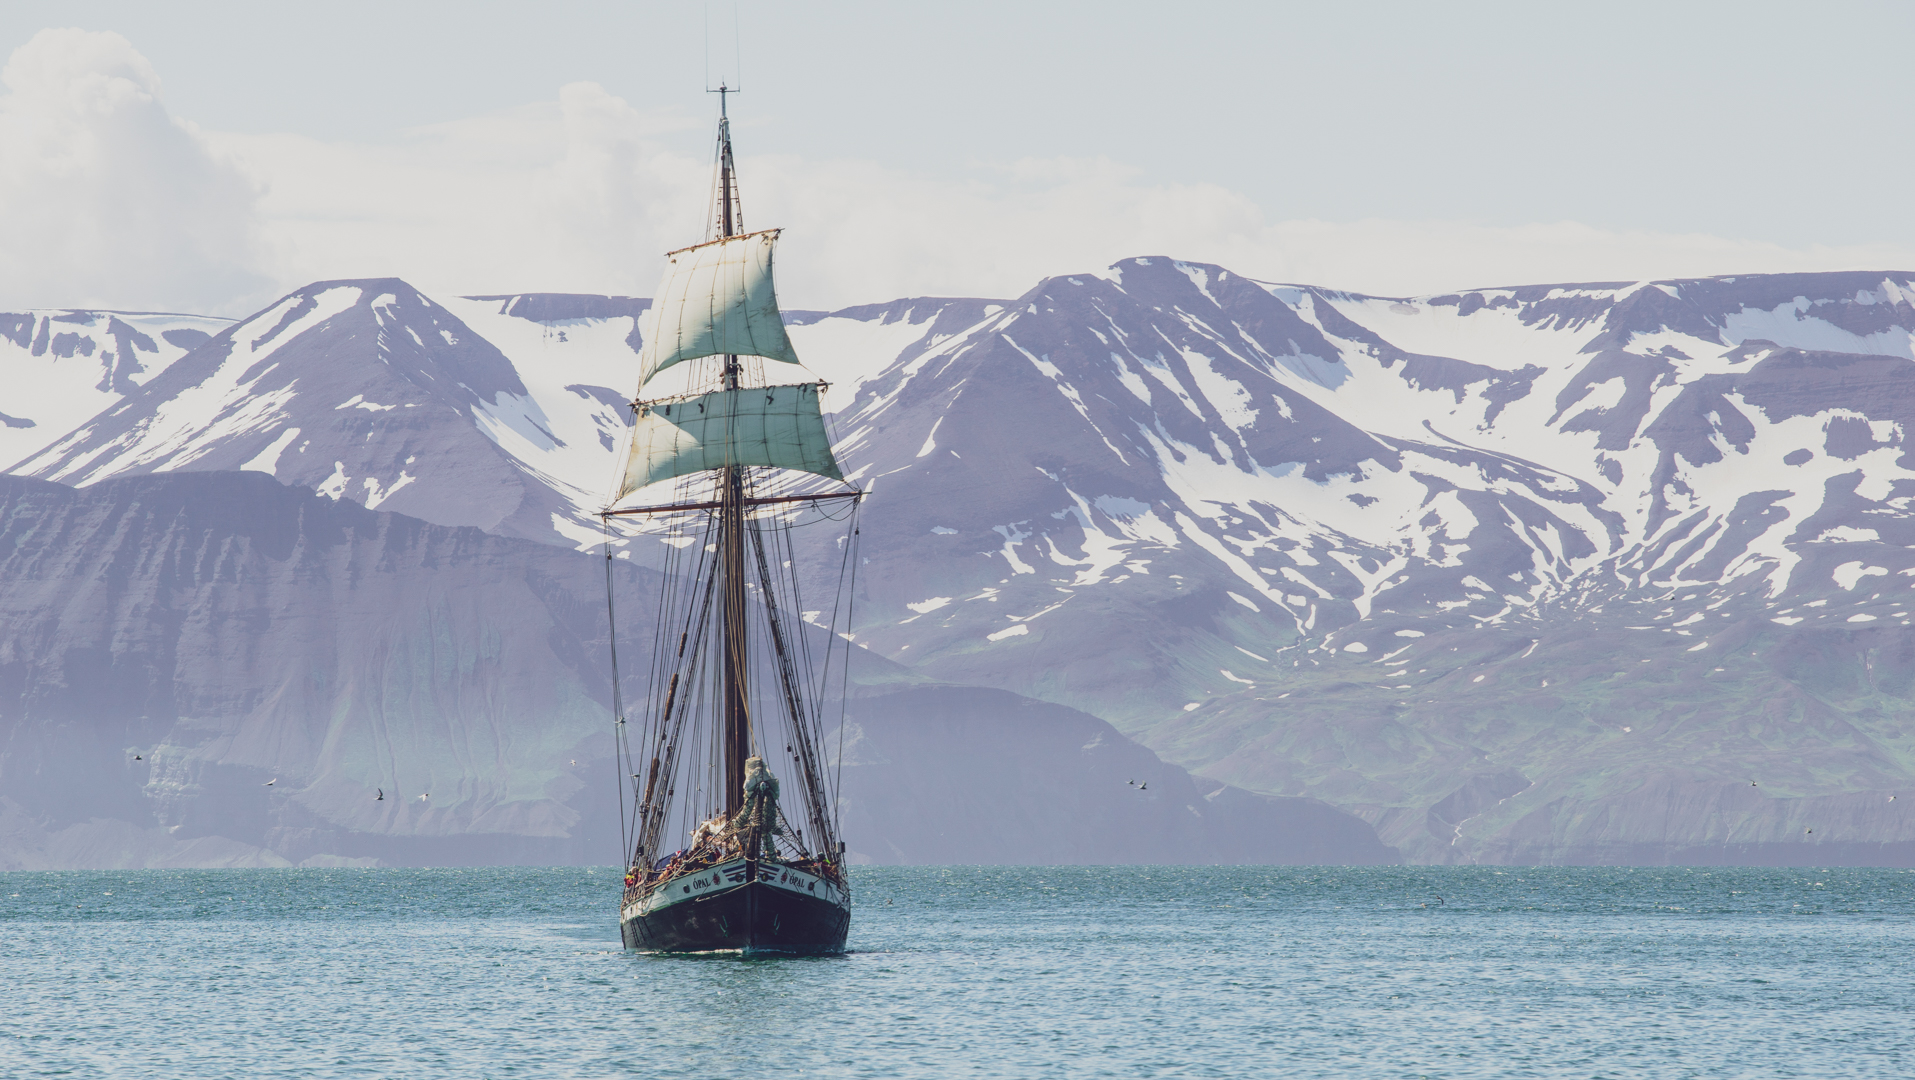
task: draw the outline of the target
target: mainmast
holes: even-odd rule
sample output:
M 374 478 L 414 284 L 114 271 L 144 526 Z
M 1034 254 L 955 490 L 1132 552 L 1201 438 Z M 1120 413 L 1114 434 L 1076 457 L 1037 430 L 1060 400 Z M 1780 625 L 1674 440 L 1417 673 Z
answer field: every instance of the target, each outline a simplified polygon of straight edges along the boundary
M 779 311 L 771 273 L 778 230 L 745 231 L 726 105 L 731 88 L 722 86 L 710 212 L 704 242 L 666 253 L 671 265 L 659 287 L 641 354 L 632 432 L 604 517 L 700 512 L 703 541 L 696 555 L 699 600 L 670 611 L 661 597 L 661 628 L 672 623 L 675 646 L 661 636 L 656 706 L 647 722 L 646 745 L 657 759 L 634 791 L 644 819 L 635 851 L 649 859 L 671 813 L 674 777 L 695 782 L 681 808 L 702 820 L 715 811 L 736 822 L 749 804 L 744 790 L 753 753 L 799 769 L 810 819 L 796 845 L 827 856 L 836 840 L 818 750 L 820 719 L 809 700 L 812 657 L 793 653 L 783 619 L 804 617 L 789 553 L 768 552 L 755 509 L 761 505 L 858 498 L 860 491 L 757 496 L 754 467 L 799 472 L 843 483 L 822 411 L 822 383 L 766 379 L 760 364 L 800 364 Z M 692 476 L 709 477 L 710 496 L 664 505 L 618 507 L 619 500 L 650 485 Z M 700 361 L 684 394 L 646 399 L 646 389 L 661 372 L 687 361 Z M 762 667 L 772 713 L 755 714 L 753 664 Z M 783 518 L 772 526 L 774 542 L 790 547 Z M 675 772 L 681 753 L 691 753 L 687 771 Z
M 724 811 L 728 818 L 736 816 L 743 807 L 745 763 L 751 752 L 749 712 L 744 544 L 744 466 L 728 463 L 719 476 L 720 549 L 718 556 L 722 571 L 722 646 L 724 651 L 723 738 L 723 773 Z M 718 137 L 719 176 L 717 226 L 720 239 L 737 236 L 740 224 L 734 211 L 734 166 L 726 103 L 729 88 L 722 83 L 719 89 L 721 108 Z M 723 356 L 723 388 L 733 390 L 739 389 L 740 363 L 737 354 Z
M 856 490 L 823 492 L 802 479 L 793 491 L 784 472 L 848 484 L 831 447 L 819 380 L 769 374 L 799 364 L 772 284 L 777 228 L 745 232 L 726 106 L 731 88 L 721 84 L 712 208 L 702 242 L 671 252 L 646 325 L 630 436 L 606 507 L 608 616 L 612 608 L 611 518 L 629 515 L 667 515 L 666 588 L 660 588 L 651 698 L 641 742 L 650 762 L 634 761 L 622 726 L 618 754 L 637 810 L 620 916 L 625 946 L 668 951 L 841 952 L 851 914 L 832 804 L 834 776 L 824 760 L 821 706 L 828 679 L 847 672 L 833 657 L 850 649 L 845 573 L 822 625 L 823 670 L 816 668 L 806 609 L 791 532 L 799 506 L 849 499 L 846 566 L 856 566 Z M 772 764 L 797 781 L 806 814 L 785 814 Z M 656 375 L 685 361 L 683 393 L 645 396 Z M 619 506 L 632 493 L 671 481 L 676 498 L 664 504 Z M 690 835 L 679 851 L 662 842 L 676 820 Z M 753 660 L 768 711 L 753 713 Z M 623 720 L 614 665 L 614 712 Z M 765 506 L 786 508 L 748 517 Z

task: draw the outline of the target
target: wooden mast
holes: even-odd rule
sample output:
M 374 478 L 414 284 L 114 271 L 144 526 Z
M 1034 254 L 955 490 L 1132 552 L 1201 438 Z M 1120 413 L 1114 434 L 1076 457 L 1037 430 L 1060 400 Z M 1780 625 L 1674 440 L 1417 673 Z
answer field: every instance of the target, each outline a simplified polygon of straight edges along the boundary
M 722 578 L 723 716 L 723 805 L 727 817 L 735 817 L 742 808 L 745 761 L 750 755 L 750 746 L 744 544 L 744 467 L 728 464 L 720 474 L 720 510 L 719 562 Z M 720 239 L 737 235 L 740 226 L 734 213 L 734 172 L 726 104 L 727 86 L 720 85 L 718 227 Z M 723 384 L 725 390 L 737 390 L 741 379 L 738 355 L 724 355 Z

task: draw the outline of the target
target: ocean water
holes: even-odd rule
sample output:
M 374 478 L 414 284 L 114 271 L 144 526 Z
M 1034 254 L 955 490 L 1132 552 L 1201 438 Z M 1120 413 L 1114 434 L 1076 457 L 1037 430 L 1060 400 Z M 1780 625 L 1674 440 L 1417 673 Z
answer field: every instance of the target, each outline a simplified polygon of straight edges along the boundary
M 1865 869 L 1105 868 L 859 868 L 850 954 L 832 959 L 675 958 L 624 953 L 614 923 L 616 871 L 585 869 L 115 871 L 0 874 L 0 1077 L 27 1077 L 1413 1077 L 1915 1077 L 1915 872 Z

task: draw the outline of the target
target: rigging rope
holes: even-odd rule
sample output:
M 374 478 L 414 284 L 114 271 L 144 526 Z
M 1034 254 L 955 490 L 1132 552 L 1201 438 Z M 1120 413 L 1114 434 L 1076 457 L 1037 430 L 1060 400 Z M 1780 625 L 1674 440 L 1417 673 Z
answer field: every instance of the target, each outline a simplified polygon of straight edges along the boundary
M 858 510 L 855 506 L 851 518 L 851 537 L 848 544 L 850 565 L 849 588 L 845 590 L 845 621 L 847 627 L 855 627 L 853 611 L 856 594 L 861 530 Z M 843 751 L 848 703 L 849 670 L 854 642 L 849 639 L 856 630 L 848 630 L 844 646 L 844 658 L 841 669 L 839 744 L 834 785 L 840 785 L 843 765 Z M 842 798 L 834 804 L 838 827 L 842 829 Z M 856 503 L 863 503 L 861 498 Z
M 615 746 L 613 767 L 618 770 L 619 816 L 621 828 L 621 859 L 631 850 L 624 795 L 625 788 L 623 775 L 629 755 L 625 751 L 626 725 L 622 700 L 622 690 L 617 657 L 617 636 L 614 597 L 613 557 L 609 517 L 603 517 L 606 590 Z
M 858 498 L 847 510 L 809 502 L 747 517 L 745 585 L 758 594 L 757 617 L 748 616 L 743 652 L 764 659 L 746 676 L 748 701 L 763 693 L 774 693 L 785 707 L 747 715 L 749 744 L 759 756 L 772 756 L 774 731 L 760 728 L 779 716 L 807 803 L 807 827 L 800 829 L 783 820 L 784 836 L 770 851 L 819 856 L 828 866 L 841 866 L 836 838 L 842 823 L 841 793 L 851 644 L 839 630 L 850 623 L 859 557 Z M 622 840 L 638 882 L 649 877 L 662 856 L 681 845 L 666 838 L 723 811 L 731 794 L 719 766 L 724 759 L 725 642 L 729 635 L 715 634 L 727 560 L 722 557 L 722 515 L 683 513 L 628 522 L 663 545 L 648 702 L 641 741 L 628 725 L 618 731 L 621 780 L 633 782 L 630 818 L 621 810 Z M 839 537 L 841 568 L 825 625 L 811 624 L 805 611 L 800 556 L 794 530 L 826 521 L 841 522 L 851 535 Z M 755 468 L 740 479 L 754 494 L 802 492 L 814 487 L 806 478 Z M 823 708 L 831 691 L 833 663 L 838 663 L 839 745 L 828 769 L 820 754 L 826 750 Z M 616 636 L 612 531 L 605 521 L 609 616 Z M 691 502 L 705 493 L 702 480 L 689 474 L 673 485 L 677 501 Z M 623 722 L 622 680 L 614 654 L 614 711 Z M 815 628 L 825 632 L 822 658 L 810 639 Z M 788 624 L 784 613 L 797 612 L 801 621 Z M 682 796 L 675 788 L 679 779 L 689 780 Z

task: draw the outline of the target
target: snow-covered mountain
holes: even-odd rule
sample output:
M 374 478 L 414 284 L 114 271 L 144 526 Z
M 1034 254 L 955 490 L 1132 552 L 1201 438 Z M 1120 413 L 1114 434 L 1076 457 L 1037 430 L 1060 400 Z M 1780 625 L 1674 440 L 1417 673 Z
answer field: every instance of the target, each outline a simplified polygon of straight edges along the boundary
M 1313 795 L 1360 814 L 1416 859 L 1784 858 L 1812 835 L 1816 859 L 1894 842 L 1915 860 L 1915 818 L 1886 796 L 1915 783 L 1915 744 L 1910 743 L 1915 464 L 1903 445 L 1915 405 L 1915 274 L 1853 273 L 1525 286 L 1410 299 L 1252 281 L 1216 266 L 1140 257 L 1101 272 L 1048 279 L 1015 301 L 921 299 L 789 317 L 797 351 L 826 380 L 846 471 L 866 489 L 858 642 L 926 677 L 1064 704 L 1107 719 L 1182 767 L 1270 795 Z M 396 280 L 316 284 L 216 336 L 13 470 L 70 484 L 147 471 L 250 468 L 366 506 L 568 546 L 592 544 L 648 303 L 640 299 L 544 294 L 429 300 Z
M 1317 795 L 1371 817 L 1390 840 L 1424 858 L 1610 857 L 1603 851 L 1791 841 L 1807 804 L 1771 799 L 1730 813 L 1709 809 L 1757 770 L 1796 794 L 1862 799 L 1829 841 L 1915 840 L 1915 816 L 1892 815 L 1882 785 L 1911 784 L 1907 684 L 1866 675 L 1901 670 L 1875 652 L 1908 648 L 1914 472 L 1902 444 L 1914 398 L 1910 275 L 1843 274 L 1525 287 L 1405 300 L 1251 282 L 1217 267 L 1137 258 L 1101 274 L 1054 278 L 974 325 L 905 354 L 839 416 L 843 454 L 875 493 L 865 517 L 866 545 L 889 556 L 868 570 L 863 642 L 930 675 L 1003 687 L 1102 714 L 1182 765 L 1264 791 Z M 1796 660 L 1809 648 L 1858 684 L 1839 694 L 1805 692 Z M 1807 721 L 1777 733 L 1751 704 L 1784 700 Z M 1658 783 L 1691 806 L 1683 815 L 1635 796 Z M 1681 741 L 1633 735 L 1676 727 Z
M 540 473 L 512 451 L 526 445 L 550 452 L 585 442 L 603 452 L 618 424 L 613 393 L 601 387 L 538 380 L 545 397 L 536 399 L 512 361 L 448 310 L 396 279 L 316 283 L 219 332 L 107 410 L 12 468 L 15 473 L 84 486 L 114 476 L 173 471 L 255 470 L 330 495 L 448 525 L 472 525 L 503 534 L 556 541 L 571 524 L 579 491 L 559 476 Z
M 1138 258 L 1098 275 L 1052 279 L 1001 312 L 900 359 L 840 417 L 844 453 L 874 489 L 873 523 L 897 522 L 901 577 L 936 565 L 935 596 L 896 592 L 893 627 L 868 632 L 925 650 L 1045 650 L 1038 613 L 1134 593 L 1146 604 L 1191 590 L 1196 567 L 1217 591 L 1217 618 L 1263 641 L 1374 657 L 1424 626 L 1519 626 L 1617 591 L 1637 599 L 1691 582 L 1709 596 L 1675 601 L 1662 623 L 1687 625 L 1718 596 L 1751 593 L 1786 619 L 1796 599 L 1841 601 L 1794 619 L 1906 619 L 1910 613 L 1854 583 L 1898 571 L 1915 471 L 1900 447 L 1911 399 L 1911 285 L 1879 274 L 1533 287 L 1398 301 L 1252 282 L 1215 267 Z M 1183 681 L 1184 705 L 1259 680 L 1213 671 Z M 1156 671 L 1143 684 L 1108 688 L 1114 704 L 1150 687 L 1162 685 Z M 1887 545 L 1848 570 L 1848 543 Z M 1244 675 L 1272 662 L 1244 657 Z
M 230 320 L 191 315 L 58 309 L 0 313 L 0 462 L 11 463 L 32 455 L 158 375 L 182 355 L 230 325 Z
M 152 343 L 120 315 L 41 316 L 36 326 L 19 315 L 17 338 L 48 354 L 47 324 L 60 318 L 99 320 L 106 346 L 72 333 L 54 336 L 44 367 L 66 378 L 41 377 L 30 383 L 22 402 L 64 426 L 39 425 L 11 473 L 78 485 L 151 472 L 253 470 L 330 495 L 448 525 L 474 525 L 494 532 L 574 546 L 595 543 L 617 439 L 626 426 L 647 299 L 560 294 L 468 297 L 435 302 L 398 279 L 315 282 L 238 324 L 198 320 L 216 333 L 167 324 L 164 340 L 195 346 L 161 354 L 142 369 L 132 358 Z M 793 338 L 819 360 L 812 369 L 850 392 L 938 321 L 941 311 L 981 311 L 983 301 L 903 301 L 840 313 L 794 312 Z M 102 388 L 88 396 L 69 393 L 76 378 L 93 378 Z

